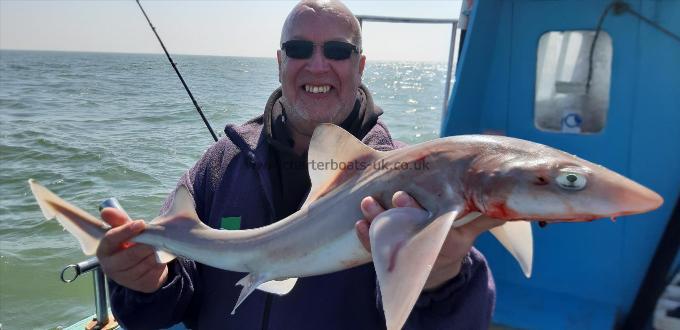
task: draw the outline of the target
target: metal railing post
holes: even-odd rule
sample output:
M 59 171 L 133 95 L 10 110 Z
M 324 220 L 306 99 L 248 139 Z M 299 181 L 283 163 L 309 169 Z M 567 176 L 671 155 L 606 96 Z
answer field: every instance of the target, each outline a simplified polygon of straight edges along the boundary
M 396 17 L 377 16 L 369 15 L 356 15 L 361 28 L 363 29 L 363 21 L 374 22 L 403 23 L 439 24 L 451 24 L 452 26 L 450 42 L 450 46 L 448 60 L 444 94 L 442 112 L 442 119 L 446 116 L 449 97 L 450 96 L 451 82 L 453 67 L 453 62 L 456 39 L 456 33 L 458 24 L 458 20 L 452 19 L 438 19 L 418 18 Z
M 100 267 L 98 267 L 93 270 L 94 295 L 95 301 L 96 312 L 97 328 L 105 325 L 109 323 L 108 303 L 108 299 L 107 295 L 108 291 L 108 287 L 106 277 Z
M 448 102 L 450 94 L 452 73 L 452 69 L 454 53 L 456 38 L 457 22 L 453 22 L 452 25 L 450 45 L 449 53 L 448 58 L 447 73 L 445 85 L 445 93 L 443 102 L 442 119 L 446 116 L 448 108 Z

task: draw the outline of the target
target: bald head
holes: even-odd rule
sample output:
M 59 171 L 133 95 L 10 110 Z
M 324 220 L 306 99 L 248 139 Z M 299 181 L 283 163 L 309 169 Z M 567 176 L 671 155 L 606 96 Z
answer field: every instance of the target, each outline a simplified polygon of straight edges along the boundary
M 292 39 L 291 32 L 296 24 L 298 24 L 299 18 L 303 15 L 315 14 L 320 16 L 335 17 L 339 19 L 338 21 L 352 32 L 351 42 L 362 50 L 362 45 L 361 30 L 359 22 L 352 12 L 345 5 L 339 1 L 329 0 L 303 0 L 295 6 L 285 20 L 280 39 L 280 45 L 284 42 Z
M 277 50 L 277 59 L 279 66 L 279 77 L 282 93 L 281 102 L 284 107 L 286 116 L 286 125 L 295 141 L 295 150 L 299 155 L 305 152 L 315 127 L 320 123 L 333 123 L 340 125 L 351 113 L 357 100 L 366 59 L 364 55 L 349 48 L 345 43 L 351 43 L 361 49 L 361 33 L 358 21 L 347 7 L 337 1 L 302 1 L 294 7 L 284 23 L 281 36 L 281 44 L 293 40 L 302 41 L 307 45 L 312 42 L 313 48 L 306 48 L 306 51 L 295 53 L 293 48 L 292 56 L 288 56 L 289 48 Z M 345 50 L 332 48 L 341 43 Z

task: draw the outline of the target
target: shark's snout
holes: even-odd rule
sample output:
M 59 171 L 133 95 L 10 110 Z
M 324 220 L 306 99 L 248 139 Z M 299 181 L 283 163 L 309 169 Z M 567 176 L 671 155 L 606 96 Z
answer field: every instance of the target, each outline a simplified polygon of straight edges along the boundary
M 632 181 L 630 181 L 625 189 L 620 189 L 620 195 L 617 199 L 618 208 L 621 210 L 620 214 L 616 214 L 616 216 L 642 213 L 654 210 L 660 207 L 663 203 L 663 198 L 657 193 L 643 186 Z

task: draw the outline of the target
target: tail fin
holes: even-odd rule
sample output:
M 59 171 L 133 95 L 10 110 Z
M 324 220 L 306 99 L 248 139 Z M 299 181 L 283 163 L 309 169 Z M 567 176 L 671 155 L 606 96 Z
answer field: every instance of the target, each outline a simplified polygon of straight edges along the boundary
M 59 221 L 59 223 L 79 241 L 82 251 L 87 255 L 93 255 L 95 254 L 100 241 L 104 234 L 110 227 L 109 225 L 77 207 L 67 202 L 56 195 L 33 179 L 29 179 L 29 185 L 36 199 L 45 218 L 49 220 L 55 218 Z

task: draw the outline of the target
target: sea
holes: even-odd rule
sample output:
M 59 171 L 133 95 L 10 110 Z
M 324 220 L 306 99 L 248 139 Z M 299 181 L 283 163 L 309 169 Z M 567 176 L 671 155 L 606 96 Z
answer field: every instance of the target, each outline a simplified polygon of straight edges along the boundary
M 60 280 L 60 272 L 66 266 L 86 259 L 76 240 L 55 221 L 45 221 L 28 187 L 27 180 L 32 177 L 72 203 L 95 215 L 100 201 L 115 196 L 132 217 L 149 220 L 155 217 L 161 203 L 182 173 L 192 166 L 213 141 L 164 54 L 134 54 L 0 50 L 0 329 L 57 329 L 74 323 L 95 313 L 92 277 L 87 273 L 68 285 Z M 279 86 L 276 58 L 258 58 L 176 55 L 173 59 L 213 128 L 222 135 L 225 124 L 239 124 L 261 114 L 269 95 Z M 409 143 L 416 143 L 438 137 L 442 110 L 447 63 L 419 62 L 375 61 L 368 59 L 363 78 L 364 83 L 372 92 L 376 103 L 384 109 L 383 119 L 396 139 Z

